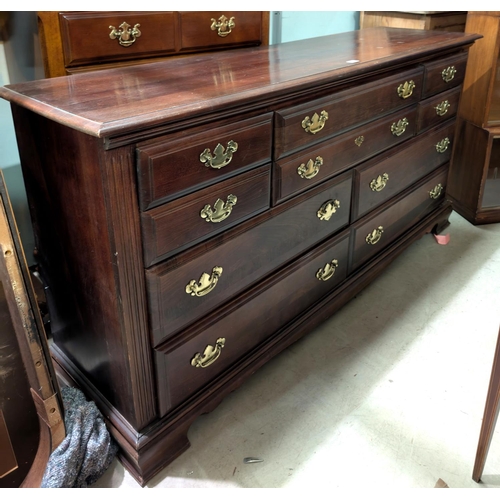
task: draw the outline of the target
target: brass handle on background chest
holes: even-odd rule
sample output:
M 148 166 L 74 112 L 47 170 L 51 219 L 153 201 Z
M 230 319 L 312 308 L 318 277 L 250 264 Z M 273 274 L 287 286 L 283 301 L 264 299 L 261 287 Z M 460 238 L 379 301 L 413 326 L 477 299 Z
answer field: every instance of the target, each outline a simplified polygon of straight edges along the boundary
M 229 20 L 226 16 L 222 15 L 218 20 L 211 18 L 212 23 L 210 27 L 212 31 L 217 31 L 217 35 L 221 37 L 225 37 L 231 33 L 233 28 L 235 28 L 235 18 L 232 16 Z
M 323 164 L 323 159 L 321 156 L 317 156 L 315 160 L 309 159 L 307 163 L 303 163 L 298 167 L 297 171 L 300 177 L 304 179 L 311 179 L 315 177 L 319 172 L 320 168 Z
M 200 216 L 208 222 L 216 223 L 221 222 L 227 218 L 228 218 L 237 202 L 237 198 L 235 195 L 229 194 L 226 202 L 219 198 L 215 201 L 213 210 L 209 203 L 200 211 Z
M 327 263 L 324 267 L 319 269 L 316 274 L 316 278 L 321 281 L 326 281 L 333 277 L 338 266 L 338 262 L 335 258 L 329 263 Z
M 438 116 L 444 116 L 448 111 L 451 106 L 448 101 L 449 100 L 444 100 L 438 105 L 434 107 Z
M 447 150 L 450 143 L 451 142 L 447 136 L 446 138 L 440 141 L 436 144 L 436 149 L 438 153 L 443 153 Z
M 405 118 L 404 118 L 399 120 L 391 125 L 391 131 L 393 135 L 397 136 L 401 136 L 405 131 L 409 123 L 407 119 Z
M 454 77 L 457 71 L 454 66 L 450 66 L 443 70 L 441 74 L 443 79 L 446 83 L 450 82 Z
M 195 280 L 191 280 L 186 287 L 186 292 L 192 296 L 200 297 L 208 294 L 214 289 L 218 282 L 218 280 L 221 275 L 223 271 L 222 267 L 217 266 L 213 268 L 211 275 L 207 273 L 203 273 L 198 284 Z
M 220 169 L 224 167 L 230 163 L 233 157 L 233 154 L 238 150 L 238 144 L 234 141 L 231 140 L 227 143 L 227 147 L 225 149 L 219 142 L 214 150 L 213 155 L 208 147 L 200 155 L 200 162 L 204 163 L 208 167 L 216 169 Z
M 383 232 L 384 231 L 383 226 L 377 226 L 379 227 L 375 229 L 370 233 L 366 236 L 366 243 L 371 244 L 369 245 L 374 245 L 379 242 L 382 236 Z
M 329 200 L 323 204 L 320 208 L 317 213 L 318 218 L 323 221 L 329 221 L 332 216 L 340 207 L 340 200 Z
M 135 24 L 132 29 L 128 23 L 124 22 L 120 25 L 118 31 L 113 25 L 108 28 L 112 30 L 109 36 L 112 39 L 118 39 L 119 44 L 125 47 L 127 47 L 131 45 L 135 42 L 137 38 L 141 36 L 141 31 L 139 30 L 140 24 Z
M 197 352 L 191 360 L 191 366 L 198 368 L 205 368 L 212 364 L 218 359 L 225 344 L 226 338 L 218 338 L 214 346 L 208 345 L 205 349 L 203 355 Z
M 436 199 L 440 197 L 443 191 L 443 187 L 439 182 L 430 192 L 429 190 L 429 195 L 431 199 Z
M 375 192 L 379 192 L 383 190 L 386 186 L 389 179 L 389 175 L 387 173 L 383 173 L 383 174 L 374 179 L 370 182 L 370 186 L 371 190 Z
M 308 133 L 315 134 L 321 131 L 324 127 L 327 120 L 329 116 L 327 111 L 322 110 L 319 115 L 315 112 L 311 119 L 308 115 L 302 120 L 302 128 Z
M 405 81 L 404 84 L 400 84 L 397 89 L 398 96 L 404 99 L 405 99 L 411 96 L 416 85 L 413 80 L 409 80 L 411 81 Z

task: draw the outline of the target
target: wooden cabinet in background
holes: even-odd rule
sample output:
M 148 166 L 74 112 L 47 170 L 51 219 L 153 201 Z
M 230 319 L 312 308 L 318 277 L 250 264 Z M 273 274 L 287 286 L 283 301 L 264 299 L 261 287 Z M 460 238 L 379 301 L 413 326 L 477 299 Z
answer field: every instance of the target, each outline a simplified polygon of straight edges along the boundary
M 469 12 L 467 17 L 466 32 L 483 34 L 483 38 L 477 41 L 470 51 L 462 95 L 458 112 L 457 138 L 451 164 L 448 191 L 455 210 L 472 223 L 477 224 L 500 222 L 500 11 L 495 12 Z
M 467 12 L 463 11 L 360 11 L 360 28 L 365 28 L 379 26 L 415 29 L 438 30 L 463 32 L 465 27 L 465 23 Z
M 140 12 L 124 11 L 46 12 L 40 11 L 38 15 L 38 24 L 45 75 L 47 77 L 63 76 L 85 71 L 158 61 L 173 56 L 225 49 L 239 48 L 248 46 L 265 45 L 269 44 L 269 12 L 251 11 L 186 11 L 150 11 Z

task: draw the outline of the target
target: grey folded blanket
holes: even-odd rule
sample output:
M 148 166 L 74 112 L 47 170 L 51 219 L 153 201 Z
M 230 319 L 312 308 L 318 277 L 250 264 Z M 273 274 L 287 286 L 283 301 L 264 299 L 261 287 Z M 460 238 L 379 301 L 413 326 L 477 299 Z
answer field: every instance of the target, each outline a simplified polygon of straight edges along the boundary
M 51 453 L 41 484 L 41 488 L 80 488 L 89 486 L 99 479 L 109 466 L 116 454 L 118 447 L 106 428 L 102 415 L 93 401 L 87 401 L 81 390 L 71 387 L 66 387 L 61 390 L 65 411 L 65 417 L 66 437 L 58 447 Z

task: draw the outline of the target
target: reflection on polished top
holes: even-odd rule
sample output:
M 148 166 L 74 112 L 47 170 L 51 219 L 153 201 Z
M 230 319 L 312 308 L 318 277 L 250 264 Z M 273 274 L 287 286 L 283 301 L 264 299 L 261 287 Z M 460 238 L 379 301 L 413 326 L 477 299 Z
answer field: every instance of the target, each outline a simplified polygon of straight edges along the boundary
M 261 103 L 288 91 L 292 85 L 296 91 L 305 90 L 313 83 L 332 83 L 341 78 L 382 70 L 399 59 L 403 62 L 436 50 L 442 44 L 451 47 L 472 43 L 479 36 L 461 33 L 391 28 L 372 28 L 356 31 L 269 46 L 220 52 L 115 69 L 97 71 L 0 87 L 0 96 L 56 121 L 94 136 L 105 137 L 122 134 L 130 131 L 175 121 L 187 117 L 199 116 L 243 104 L 246 98 L 258 96 Z M 424 41 L 431 42 L 428 49 L 421 49 Z

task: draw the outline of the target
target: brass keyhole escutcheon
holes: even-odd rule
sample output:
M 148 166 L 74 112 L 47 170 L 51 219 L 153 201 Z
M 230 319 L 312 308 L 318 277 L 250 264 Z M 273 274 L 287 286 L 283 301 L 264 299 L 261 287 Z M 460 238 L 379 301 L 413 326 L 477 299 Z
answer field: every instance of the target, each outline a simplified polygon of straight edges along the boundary
M 377 226 L 379 227 L 375 229 L 370 233 L 366 236 L 366 243 L 371 244 L 369 245 L 374 245 L 379 242 L 381 238 L 384 231 L 383 226 Z
M 213 269 L 211 274 L 205 273 L 202 274 L 198 283 L 194 280 L 191 280 L 186 286 L 185 291 L 192 296 L 202 297 L 208 294 L 214 289 L 218 282 L 218 280 L 221 275 L 223 271 L 223 267 L 217 266 L 213 268 Z
M 436 114 L 439 116 L 444 116 L 448 111 L 451 106 L 447 100 L 443 100 L 439 105 L 435 106 Z
M 205 368 L 209 366 L 213 363 L 218 359 L 225 344 L 226 339 L 222 337 L 216 340 L 215 346 L 207 345 L 207 346 L 202 354 L 197 352 L 191 360 L 191 365 L 196 368 Z
M 440 197 L 443 191 L 443 187 L 439 182 L 429 193 L 429 195 L 431 199 L 436 199 Z
M 112 39 L 118 39 L 119 44 L 125 47 L 129 47 L 135 42 L 137 38 L 141 36 L 141 31 L 139 30 L 140 24 L 135 24 L 132 29 L 128 23 L 124 22 L 120 25 L 118 30 L 113 26 L 108 26 L 112 30 L 108 36 Z
M 200 217 L 204 219 L 208 222 L 217 223 L 221 222 L 228 218 L 237 202 L 237 198 L 235 195 L 229 194 L 226 202 L 219 198 L 215 201 L 213 210 L 209 203 L 202 209 L 200 213 Z
M 407 119 L 408 118 L 404 118 L 399 120 L 391 125 L 391 131 L 393 135 L 397 136 L 401 136 L 405 131 L 409 123 Z
M 411 81 L 405 81 L 404 84 L 400 84 L 397 89 L 398 96 L 404 99 L 405 99 L 411 96 L 416 85 L 413 80 L 409 80 Z
M 307 163 L 303 163 L 298 167 L 297 172 L 300 177 L 304 179 L 311 179 L 315 177 L 319 172 L 320 168 L 323 164 L 323 159 L 321 156 L 317 156 L 315 160 L 309 159 Z
M 370 182 L 370 186 L 371 190 L 375 192 L 379 192 L 383 190 L 386 186 L 389 179 L 389 175 L 387 173 L 383 173 L 376 178 L 374 179 Z
M 340 207 L 340 200 L 329 200 L 323 204 L 320 208 L 317 213 L 318 218 L 323 221 L 329 221 L 332 216 Z
M 457 71 L 454 66 L 450 66 L 443 70 L 441 74 L 443 79 L 446 83 L 450 82 L 454 77 Z
M 324 128 L 325 124 L 329 117 L 328 112 L 324 110 L 322 110 L 319 115 L 315 112 L 311 118 L 308 116 L 305 117 L 302 122 L 302 128 L 308 133 L 315 134 L 319 132 Z
M 447 136 L 446 138 L 440 141 L 436 144 L 436 149 L 438 153 L 443 153 L 447 150 L 450 143 L 451 142 Z
M 217 35 L 223 38 L 227 36 L 231 33 L 233 28 L 235 28 L 235 17 L 231 17 L 229 20 L 224 14 L 217 20 L 211 17 L 211 25 L 210 29 L 213 31 L 217 31 Z
M 318 269 L 317 273 L 316 274 L 316 278 L 321 281 L 326 281 L 333 277 L 338 266 L 338 260 L 334 259 L 332 261 L 328 263 L 322 268 Z
M 235 141 L 231 140 L 227 143 L 227 147 L 225 149 L 219 142 L 214 150 L 213 155 L 208 147 L 200 155 L 200 162 L 204 163 L 208 167 L 216 169 L 220 169 L 224 167 L 230 163 L 233 157 L 233 154 L 238 150 L 238 145 Z

